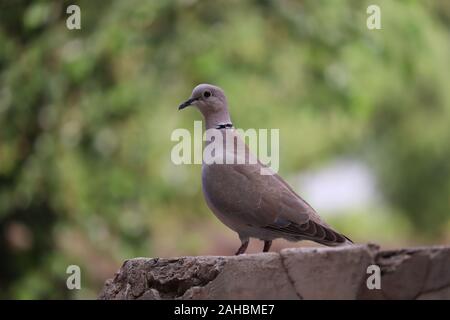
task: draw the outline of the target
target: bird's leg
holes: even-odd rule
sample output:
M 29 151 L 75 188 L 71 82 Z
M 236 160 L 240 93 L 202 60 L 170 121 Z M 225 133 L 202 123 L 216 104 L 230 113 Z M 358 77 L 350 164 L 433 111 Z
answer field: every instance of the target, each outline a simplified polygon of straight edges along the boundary
M 264 241 L 264 245 L 263 252 L 267 252 L 269 251 L 272 244 L 272 240 L 266 240 L 268 241 Z
M 245 239 L 247 240 L 241 240 L 241 245 L 235 254 L 235 255 L 239 255 L 244 253 L 247 249 L 249 243 L 249 239 Z

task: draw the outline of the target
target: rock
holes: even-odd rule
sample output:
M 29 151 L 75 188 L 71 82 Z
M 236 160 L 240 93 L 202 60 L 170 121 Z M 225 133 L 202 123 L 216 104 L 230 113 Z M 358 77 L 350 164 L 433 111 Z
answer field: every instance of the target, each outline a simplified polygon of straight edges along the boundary
M 450 286 L 450 247 L 435 247 L 427 251 L 430 261 L 428 275 L 424 286 L 423 291 L 431 291 L 436 290 L 445 286 Z
M 305 299 L 356 299 L 357 293 L 362 281 L 365 280 L 367 267 L 374 262 L 374 248 L 370 246 L 351 246 L 332 249 L 328 248 L 288 249 L 282 250 L 280 254 L 286 269 L 299 295 Z
M 427 250 L 413 249 L 406 249 L 404 250 L 383 252 L 379 253 L 376 260 L 378 265 L 380 265 L 382 273 L 382 291 L 385 298 L 390 299 L 413 299 L 419 295 L 424 285 L 429 267 L 429 253 Z
M 270 253 L 266 254 L 257 254 L 243 255 L 235 257 L 229 257 L 221 273 L 212 281 L 203 287 L 196 287 L 188 291 L 182 298 L 185 299 L 298 299 L 298 296 L 287 275 L 282 265 L 279 255 L 276 253 Z
M 418 300 L 440 300 L 438 299 L 444 300 L 448 300 L 450 296 L 450 286 L 437 290 L 429 292 L 426 292 L 422 294 L 417 297 Z
M 182 257 L 180 258 L 163 259 L 157 258 L 150 259 L 142 258 L 138 258 L 125 261 L 122 267 L 112 280 L 107 281 L 103 291 L 100 295 L 99 299 L 165 299 L 176 298 L 182 296 L 186 290 L 193 287 L 205 285 L 215 278 L 221 271 L 225 263 L 225 257 Z
M 378 246 L 369 244 L 332 248 L 308 248 L 286 249 L 278 253 L 264 253 L 225 257 L 209 256 L 172 258 L 168 259 L 154 258 L 138 258 L 125 261 L 113 279 L 107 280 L 98 299 L 272 299 L 450 299 L 450 247 L 430 247 L 380 251 Z M 369 290 L 366 283 L 370 274 L 367 268 L 371 265 L 379 267 L 381 288 Z

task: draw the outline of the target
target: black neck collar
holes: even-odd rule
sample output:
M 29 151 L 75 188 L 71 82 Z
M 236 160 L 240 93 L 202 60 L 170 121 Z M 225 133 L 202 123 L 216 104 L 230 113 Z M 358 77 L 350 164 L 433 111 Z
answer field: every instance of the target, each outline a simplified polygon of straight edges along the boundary
M 216 129 L 224 129 L 233 128 L 233 124 L 231 123 L 228 123 L 224 124 L 220 124 L 216 126 Z

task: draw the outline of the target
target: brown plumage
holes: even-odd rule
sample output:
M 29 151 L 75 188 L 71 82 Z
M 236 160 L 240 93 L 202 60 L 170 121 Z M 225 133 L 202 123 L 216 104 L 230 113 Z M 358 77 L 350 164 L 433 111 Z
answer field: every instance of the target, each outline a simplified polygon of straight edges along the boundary
M 273 240 L 277 238 L 283 238 L 291 241 L 310 240 L 329 246 L 334 246 L 353 243 L 346 237 L 335 231 L 321 219 L 314 209 L 293 190 L 279 175 L 272 171 L 271 174 L 261 174 L 262 170 L 270 171 L 271 169 L 263 165 L 250 151 L 231 125 L 226 98 L 222 90 L 215 86 L 204 84 L 196 87 L 189 100 L 179 106 L 179 110 L 191 105 L 196 106 L 205 117 L 206 129 L 217 130 L 217 134 L 224 138 L 223 154 L 235 159 L 246 159 L 244 163 L 235 161 L 231 164 L 209 163 L 204 162 L 202 168 L 202 184 L 204 196 L 209 207 L 222 222 L 238 234 L 242 244 L 236 254 L 245 253 L 250 237 L 257 238 L 264 241 L 264 252 L 268 251 Z M 235 140 L 231 148 L 227 147 L 226 138 Z M 236 149 L 237 145 L 244 146 Z

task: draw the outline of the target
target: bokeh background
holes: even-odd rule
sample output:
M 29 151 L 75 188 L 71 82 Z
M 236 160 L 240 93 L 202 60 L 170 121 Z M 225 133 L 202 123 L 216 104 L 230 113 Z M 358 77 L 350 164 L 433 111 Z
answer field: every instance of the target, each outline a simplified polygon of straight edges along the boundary
M 201 194 L 200 165 L 175 166 L 170 159 L 172 130 L 180 127 L 193 131 L 193 121 L 202 119 L 194 109 L 178 112 L 177 105 L 186 99 L 195 85 L 206 82 L 221 86 L 227 93 L 234 124 L 241 128 L 280 128 L 280 174 L 335 227 L 359 243 L 376 242 L 386 248 L 449 243 L 450 233 L 450 1 L 334 0 L 197 1 L 193 0 L 40 1 L 2 0 L 0 4 L 0 298 L 95 298 L 106 279 L 111 277 L 125 259 L 139 256 L 212 255 L 232 254 L 240 244 L 235 234 L 220 224 L 207 208 Z M 73 263 L 82 269 L 81 291 L 66 289 L 66 268 Z M 81 30 L 66 29 L 66 6 L 75 3 L 81 7 Z M 381 7 L 382 30 L 368 30 L 366 8 L 371 3 Z M 276 241 L 274 249 L 313 244 Z M 249 252 L 260 251 L 262 244 L 254 240 Z

